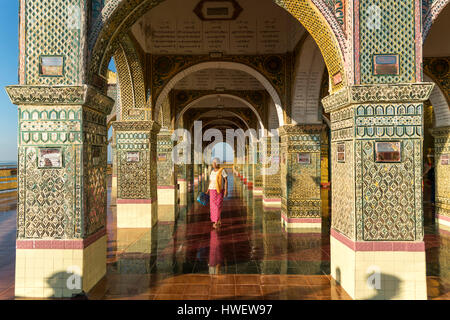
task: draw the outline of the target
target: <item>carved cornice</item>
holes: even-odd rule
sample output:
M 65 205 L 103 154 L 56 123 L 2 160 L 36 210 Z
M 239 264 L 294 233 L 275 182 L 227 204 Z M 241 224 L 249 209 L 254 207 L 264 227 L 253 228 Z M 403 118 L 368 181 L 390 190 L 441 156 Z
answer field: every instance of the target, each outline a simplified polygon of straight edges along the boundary
M 288 124 L 290 125 L 285 125 L 279 128 L 279 135 L 282 136 L 286 135 L 303 134 L 320 134 L 325 127 L 325 125 L 321 124 L 306 124 L 298 125 Z
M 434 83 L 415 83 L 413 84 L 386 84 L 351 86 L 343 89 L 322 99 L 323 106 L 326 113 L 333 112 L 353 104 L 378 103 L 409 103 L 426 101 L 429 97 L 434 87 Z
M 32 105 L 38 106 L 71 105 L 80 105 L 85 106 L 109 115 L 114 105 L 114 100 L 88 85 L 76 86 L 29 86 L 15 85 L 6 87 L 6 90 L 12 103 L 19 106 Z
M 441 137 L 446 138 L 450 138 L 450 126 L 445 126 L 447 127 L 439 127 L 431 129 L 430 131 L 433 136 L 433 137 L 437 138 Z
M 160 132 L 161 128 L 160 124 L 156 122 L 152 121 L 122 121 L 118 122 L 114 122 L 113 125 L 114 130 L 119 131 L 145 131 L 157 134 Z

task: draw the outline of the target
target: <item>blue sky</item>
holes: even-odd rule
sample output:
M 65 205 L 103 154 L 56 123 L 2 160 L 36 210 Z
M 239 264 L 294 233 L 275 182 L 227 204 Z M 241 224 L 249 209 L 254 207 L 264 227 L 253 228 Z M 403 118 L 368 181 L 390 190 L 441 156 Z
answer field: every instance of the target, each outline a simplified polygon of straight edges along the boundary
M 2 1 L 2 8 L 0 11 L 0 40 L 2 45 L 0 52 L 0 106 L 1 110 L 0 119 L 0 161 L 17 161 L 17 132 L 18 128 L 17 111 L 17 107 L 11 103 L 4 88 L 6 85 L 18 84 L 18 5 L 19 1 L 15 0 Z

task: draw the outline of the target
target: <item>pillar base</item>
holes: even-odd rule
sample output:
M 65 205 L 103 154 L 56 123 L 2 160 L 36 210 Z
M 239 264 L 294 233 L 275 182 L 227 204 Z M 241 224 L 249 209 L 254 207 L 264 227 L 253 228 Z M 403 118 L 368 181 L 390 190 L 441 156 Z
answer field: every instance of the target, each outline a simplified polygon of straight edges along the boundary
M 150 228 L 154 226 L 157 222 L 157 202 L 150 200 L 137 200 L 117 199 L 117 228 Z
M 170 205 L 172 206 L 177 205 L 177 191 L 175 187 L 176 186 L 158 186 L 157 194 L 158 196 L 158 205 Z
M 311 232 L 313 233 L 317 232 L 321 233 L 322 219 L 320 218 L 288 218 L 285 214 L 281 213 L 281 220 L 282 226 L 284 231 L 291 233 L 307 233 Z
M 425 248 L 424 242 L 392 242 L 388 241 L 368 242 L 354 242 L 335 230 L 331 230 L 330 244 L 331 256 L 331 275 L 345 290 L 353 299 L 361 299 L 388 300 L 392 299 L 401 300 L 427 300 Z M 375 272 L 379 272 L 379 287 L 374 289 L 378 281 L 369 279 L 377 279 Z
M 175 222 L 178 217 L 178 213 L 179 213 L 177 205 L 158 205 L 158 223 L 171 222 Z
M 253 190 L 253 195 L 256 196 L 263 196 L 263 188 L 261 187 L 254 187 Z
M 117 176 L 112 175 L 111 193 L 111 205 L 116 205 L 117 199 Z
M 180 206 L 186 206 L 187 204 L 187 192 L 188 188 L 187 181 L 185 180 L 178 180 L 179 190 Z
M 267 198 L 263 198 L 263 205 L 264 207 L 273 208 L 281 208 L 281 198 L 270 198 L 272 199 Z
M 106 274 L 106 263 L 107 239 L 106 230 L 102 230 L 87 239 L 65 240 L 17 240 L 15 284 L 15 296 L 26 298 L 70 298 L 82 292 L 88 293 Z

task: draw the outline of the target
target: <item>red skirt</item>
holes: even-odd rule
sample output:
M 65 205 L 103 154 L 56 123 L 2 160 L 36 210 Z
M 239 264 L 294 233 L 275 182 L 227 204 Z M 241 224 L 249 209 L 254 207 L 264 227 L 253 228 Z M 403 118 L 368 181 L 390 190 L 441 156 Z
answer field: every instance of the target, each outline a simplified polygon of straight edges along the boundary
M 215 190 L 210 190 L 210 215 L 211 221 L 215 223 L 220 220 L 222 208 L 223 203 L 224 193 L 219 193 Z

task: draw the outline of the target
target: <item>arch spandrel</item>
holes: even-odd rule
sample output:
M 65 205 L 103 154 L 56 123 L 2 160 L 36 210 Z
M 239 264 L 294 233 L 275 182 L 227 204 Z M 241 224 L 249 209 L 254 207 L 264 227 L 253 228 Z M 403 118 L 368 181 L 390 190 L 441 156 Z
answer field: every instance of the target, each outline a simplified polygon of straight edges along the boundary
M 92 52 L 88 64 L 88 83 L 94 83 L 97 76 L 105 74 L 107 70 L 109 59 L 117 48 L 118 38 L 125 32 L 143 15 L 149 10 L 166 0 L 109 0 L 103 9 L 101 15 L 94 24 L 88 41 L 89 51 Z M 342 29 L 338 27 L 332 28 L 335 24 L 328 21 L 334 21 L 327 12 L 324 5 L 321 0 L 273 0 L 279 5 L 284 8 L 303 24 L 313 37 L 317 43 L 321 51 L 330 74 L 330 78 L 339 79 L 332 82 L 333 91 L 338 90 L 347 84 L 347 79 L 344 66 L 344 61 L 342 52 L 344 48 L 342 33 Z

